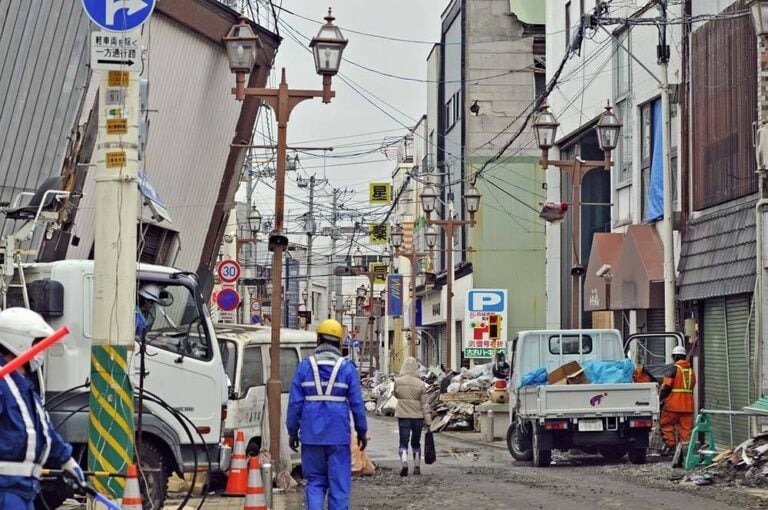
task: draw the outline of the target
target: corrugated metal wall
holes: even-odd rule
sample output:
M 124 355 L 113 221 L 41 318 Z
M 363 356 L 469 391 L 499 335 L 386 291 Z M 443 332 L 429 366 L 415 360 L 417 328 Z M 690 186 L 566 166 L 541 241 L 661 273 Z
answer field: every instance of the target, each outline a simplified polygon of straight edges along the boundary
M 71 134 L 80 108 L 88 77 L 88 46 L 89 24 L 81 3 L 70 0 L 2 0 L 0 4 L 0 201 L 9 201 L 20 191 L 32 191 L 47 178 L 60 173 Z M 13 227 L 13 223 L 0 216 L 0 229 L 4 233 Z
M 173 222 L 168 227 L 179 231 L 180 249 L 175 265 L 183 270 L 196 271 L 199 265 L 202 249 L 219 191 L 222 177 L 241 107 L 230 91 L 234 84 L 234 75 L 230 72 L 224 48 L 157 11 L 146 26 L 144 38 L 149 50 L 149 58 L 146 64 L 150 79 L 149 94 L 150 124 L 144 171 L 166 204 Z M 77 232 L 81 239 L 80 247 L 71 249 L 69 257 L 87 257 L 93 243 L 94 203 L 92 193 L 84 197 L 77 220 Z M 90 175 L 85 190 L 93 190 L 93 181 Z
M 742 16 L 737 18 L 711 21 L 693 33 L 691 64 L 692 69 L 693 167 L 693 208 L 699 210 L 757 192 L 756 166 L 752 141 L 752 127 L 757 118 L 757 44 L 751 16 Z M 743 2 L 738 2 L 725 11 L 744 10 Z

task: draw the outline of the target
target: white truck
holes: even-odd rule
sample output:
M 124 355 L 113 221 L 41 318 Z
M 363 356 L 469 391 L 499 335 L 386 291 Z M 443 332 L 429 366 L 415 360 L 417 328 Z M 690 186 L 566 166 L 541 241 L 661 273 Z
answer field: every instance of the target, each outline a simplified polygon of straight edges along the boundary
M 159 405 L 145 401 L 143 405 L 140 460 L 146 471 L 146 492 L 155 508 L 159 508 L 166 495 L 168 477 L 172 472 L 185 473 L 197 469 L 207 469 L 209 458 L 213 472 L 228 468 L 231 451 L 221 444 L 221 433 L 227 405 L 227 384 L 216 335 L 200 293 L 195 275 L 166 267 L 139 264 L 137 284 L 154 283 L 163 289 L 165 297 L 162 303 L 155 304 L 152 311 L 153 319 L 146 334 L 146 354 L 144 358 L 144 388 L 187 417 L 194 426 L 192 441 L 179 420 Z M 75 446 L 74 456 L 83 466 L 87 465 L 87 449 L 89 424 L 88 407 L 89 391 L 85 383 L 90 375 L 90 354 L 92 338 L 94 263 L 88 260 L 66 260 L 57 262 L 23 264 L 8 288 L 7 306 L 25 306 L 24 291 L 30 308 L 42 314 L 53 327 L 68 326 L 70 335 L 46 351 L 43 378 L 45 402 L 52 420 L 64 438 Z M 44 481 L 44 499 L 48 508 L 55 508 L 70 494 L 64 483 Z M 134 388 L 139 385 L 140 350 L 137 342 L 130 368 Z
M 536 369 L 545 368 L 548 373 L 573 360 L 582 365 L 589 360 L 609 361 L 626 359 L 622 338 L 617 330 L 604 329 L 554 330 L 523 331 L 508 345 L 508 358 L 512 360 L 512 370 L 510 396 L 510 420 L 507 435 L 507 447 L 515 460 L 532 461 L 536 467 L 550 466 L 552 450 L 567 450 L 574 448 L 590 453 L 599 453 L 607 459 L 617 460 L 628 454 L 631 463 L 640 464 L 646 462 L 649 434 L 659 417 L 658 385 L 653 383 L 597 384 L 559 384 L 519 387 L 523 376 Z
M 247 455 L 257 455 L 262 447 L 268 444 L 268 428 L 266 420 L 266 383 L 270 374 L 270 365 L 271 327 L 234 324 L 216 324 L 215 329 L 221 352 L 226 374 L 230 381 L 228 411 L 224 426 L 223 436 L 226 444 L 233 446 L 237 432 L 244 432 Z M 280 377 L 282 388 L 281 411 L 284 430 L 285 416 L 291 383 L 300 360 L 311 355 L 316 346 L 316 334 L 312 332 L 283 328 L 280 333 Z M 284 453 L 288 448 L 280 448 Z

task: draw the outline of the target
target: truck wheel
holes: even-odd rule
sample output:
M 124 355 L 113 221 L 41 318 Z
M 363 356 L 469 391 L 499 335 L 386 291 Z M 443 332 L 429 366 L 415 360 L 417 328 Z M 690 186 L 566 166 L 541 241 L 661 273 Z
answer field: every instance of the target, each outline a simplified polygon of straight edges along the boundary
M 167 495 L 169 474 L 165 465 L 164 457 L 160 451 L 151 441 L 144 439 L 141 444 L 140 466 L 146 470 L 139 479 L 140 490 L 143 497 L 143 508 L 146 510 L 162 508 Z
M 647 448 L 643 447 L 639 448 L 629 448 L 628 455 L 629 459 L 632 464 L 645 464 L 647 457 Z
M 532 441 L 529 426 L 516 420 L 508 428 L 506 437 L 507 441 L 508 450 L 515 460 L 527 462 L 531 460 L 533 456 Z
M 539 426 L 534 426 L 532 449 L 533 464 L 537 467 L 549 467 L 551 463 L 552 451 L 543 449 L 540 444 L 541 440 L 541 432 Z
M 613 461 L 617 461 L 623 458 L 627 453 L 627 449 L 622 446 L 615 445 L 613 446 L 603 446 L 599 448 L 599 452 L 601 456 L 607 460 Z

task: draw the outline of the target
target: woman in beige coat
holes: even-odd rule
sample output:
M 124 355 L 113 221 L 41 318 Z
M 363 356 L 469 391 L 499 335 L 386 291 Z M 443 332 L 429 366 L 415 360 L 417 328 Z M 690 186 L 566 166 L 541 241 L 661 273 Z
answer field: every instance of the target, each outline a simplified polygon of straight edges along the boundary
M 408 476 L 408 444 L 410 440 L 414 464 L 413 474 L 420 475 L 421 439 L 421 433 L 423 426 L 431 424 L 431 414 L 426 401 L 426 385 L 418 375 L 418 361 L 413 357 L 408 357 L 404 360 L 399 376 L 395 378 L 394 395 L 398 399 L 394 417 L 398 418 L 399 436 L 399 453 L 402 464 L 400 476 Z

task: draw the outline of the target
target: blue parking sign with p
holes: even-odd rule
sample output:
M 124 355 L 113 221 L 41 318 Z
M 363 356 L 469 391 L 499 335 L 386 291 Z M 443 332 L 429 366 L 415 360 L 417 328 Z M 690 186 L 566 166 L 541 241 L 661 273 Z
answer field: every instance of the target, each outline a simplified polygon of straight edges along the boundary
M 146 22 L 155 8 L 156 0 L 82 0 L 84 10 L 94 24 L 108 31 L 121 32 L 136 29 Z
M 467 306 L 469 311 L 486 312 L 503 312 L 505 308 L 506 291 L 502 290 L 470 290 L 468 293 L 468 301 Z

